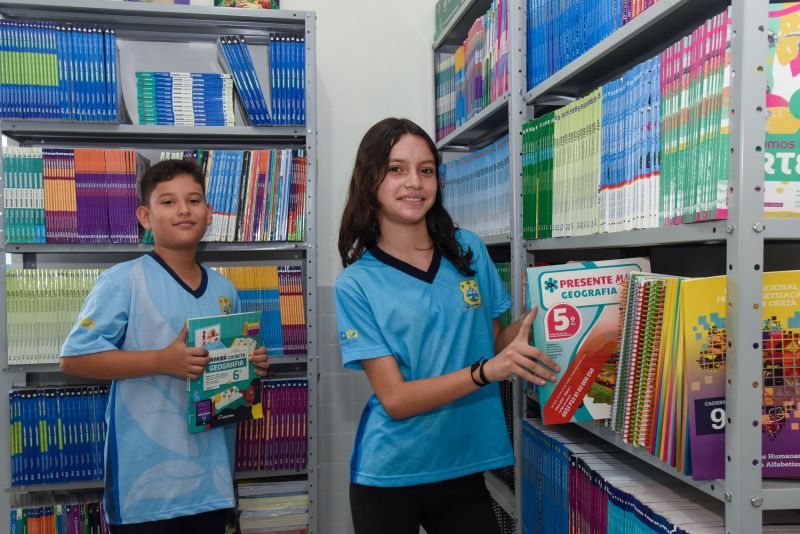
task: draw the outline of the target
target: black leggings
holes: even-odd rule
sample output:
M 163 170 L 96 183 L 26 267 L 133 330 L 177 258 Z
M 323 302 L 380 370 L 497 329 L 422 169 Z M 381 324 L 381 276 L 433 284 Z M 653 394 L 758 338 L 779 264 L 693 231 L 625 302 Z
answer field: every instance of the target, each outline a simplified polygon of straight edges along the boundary
M 111 534 L 224 534 L 230 509 L 222 509 L 189 516 L 183 516 L 170 519 L 135 524 L 117 525 L 109 525 Z
M 493 511 L 482 472 L 464 477 L 435 483 L 401 487 L 373 487 L 350 483 L 350 506 L 355 534 L 418 534 L 421 525 L 428 534 L 500 534 L 498 523 Z

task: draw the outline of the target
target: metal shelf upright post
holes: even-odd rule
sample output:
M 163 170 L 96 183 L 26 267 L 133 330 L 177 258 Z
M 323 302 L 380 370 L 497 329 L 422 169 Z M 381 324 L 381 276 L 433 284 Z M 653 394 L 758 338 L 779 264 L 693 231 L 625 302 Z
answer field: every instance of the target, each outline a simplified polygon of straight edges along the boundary
M 732 0 L 732 34 L 730 157 L 728 191 L 727 254 L 727 355 L 725 455 L 725 523 L 727 532 L 746 534 L 760 532 L 762 523 L 762 434 L 761 421 L 763 360 L 761 343 L 762 299 L 764 245 L 764 165 L 763 154 L 766 124 L 765 94 L 766 78 L 768 0 Z

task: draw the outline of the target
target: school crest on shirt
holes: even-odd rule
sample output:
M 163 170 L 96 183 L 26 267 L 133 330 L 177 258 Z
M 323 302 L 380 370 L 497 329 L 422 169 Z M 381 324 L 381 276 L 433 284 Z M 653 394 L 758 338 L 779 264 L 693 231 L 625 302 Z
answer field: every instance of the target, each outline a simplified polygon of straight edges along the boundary
M 78 331 L 82 333 L 86 333 L 94 328 L 95 324 L 95 320 L 89 317 L 85 317 L 79 321 L 78 326 Z
M 221 314 L 225 315 L 232 314 L 233 308 L 231 300 L 225 297 L 221 296 L 219 297 L 220 309 Z
M 359 336 L 358 330 L 353 329 L 347 329 L 339 332 L 340 338 L 340 343 L 342 346 L 349 345 L 357 343 Z
M 467 305 L 463 310 L 478 308 L 481 304 L 481 297 L 477 281 L 472 279 L 468 280 L 463 280 L 459 282 L 459 287 L 463 295 L 463 299 Z

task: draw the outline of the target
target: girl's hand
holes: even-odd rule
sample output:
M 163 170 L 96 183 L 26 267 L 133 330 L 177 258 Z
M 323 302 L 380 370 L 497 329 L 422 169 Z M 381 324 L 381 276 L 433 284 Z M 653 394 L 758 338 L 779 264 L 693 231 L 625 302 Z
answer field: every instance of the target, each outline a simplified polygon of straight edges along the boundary
M 554 361 L 537 348 L 530 346 L 530 334 L 533 321 L 539 311 L 537 306 L 533 310 L 524 315 L 520 323 L 520 328 L 515 338 L 499 353 L 484 363 L 484 373 L 487 379 L 491 382 L 504 380 L 510 376 L 515 375 L 538 385 L 545 385 L 545 380 L 556 381 L 556 376 L 551 372 L 559 372 L 560 368 Z
M 267 376 L 269 372 L 268 370 L 270 365 L 268 361 L 267 350 L 264 346 L 258 348 L 249 356 L 249 360 L 255 364 L 255 372 L 262 378 Z

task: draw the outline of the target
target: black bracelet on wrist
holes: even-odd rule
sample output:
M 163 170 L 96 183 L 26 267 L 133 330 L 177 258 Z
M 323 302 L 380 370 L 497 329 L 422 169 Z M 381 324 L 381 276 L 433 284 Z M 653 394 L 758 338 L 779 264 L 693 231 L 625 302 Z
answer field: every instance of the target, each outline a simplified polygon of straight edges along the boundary
M 481 387 L 489 384 L 490 382 L 487 378 L 484 372 L 484 366 L 488 360 L 484 359 L 483 359 L 479 367 L 479 375 L 482 382 Z
M 475 362 L 470 366 L 470 376 L 473 382 L 476 386 L 481 387 L 488 385 L 490 383 L 487 379 L 484 373 L 483 367 L 486 362 L 486 360 L 482 357 Z M 476 380 L 474 373 L 478 369 L 480 379 L 481 381 Z

